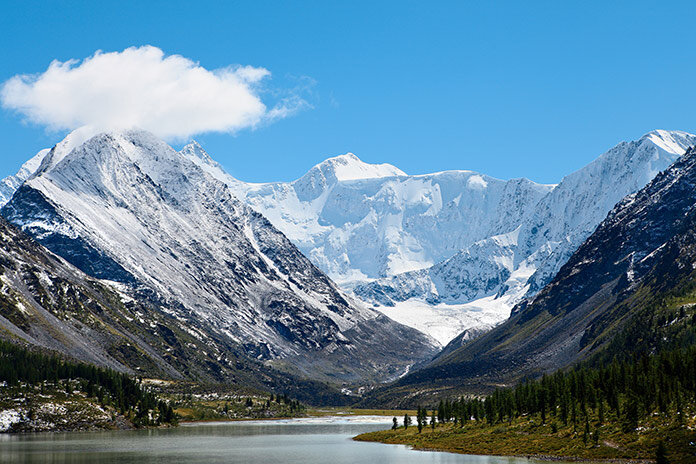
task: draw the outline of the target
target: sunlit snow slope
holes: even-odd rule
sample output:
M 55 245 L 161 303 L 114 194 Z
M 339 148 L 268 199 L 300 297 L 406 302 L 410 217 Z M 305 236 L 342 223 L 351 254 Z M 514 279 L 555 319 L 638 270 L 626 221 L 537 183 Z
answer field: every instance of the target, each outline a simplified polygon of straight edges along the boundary
M 125 283 L 139 299 L 145 295 L 163 311 L 186 323 L 195 337 L 225 337 L 256 358 L 313 378 L 351 382 L 388 379 L 404 371 L 409 365 L 433 354 L 432 341 L 417 331 L 394 322 L 348 297 L 265 218 L 232 195 L 228 186 L 198 164 L 145 131 L 128 131 L 100 134 L 82 142 L 75 133 L 46 154 L 36 172 L 18 190 L 2 210 L 2 215 L 54 252 L 93 277 Z M 211 350 L 225 351 L 211 343 Z
M 433 321 L 427 331 L 444 343 L 466 328 L 503 321 L 508 315 L 512 307 L 524 297 L 533 295 L 549 282 L 577 248 L 594 230 L 616 203 L 625 196 L 639 190 L 670 165 L 690 146 L 696 143 L 696 136 L 682 132 L 654 131 L 633 142 L 619 144 L 583 168 L 567 176 L 524 214 L 522 219 L 503 234 L 494 235 L 465 247 L 448 259 L 426 269 L 394 275 L 354 287 L 355 294 L 368 302 L 382 306 L 383 313 L 408 324 L 408 315 L 417 303 L 461 311 L 460 325 L 457 329 L 446 319 Z

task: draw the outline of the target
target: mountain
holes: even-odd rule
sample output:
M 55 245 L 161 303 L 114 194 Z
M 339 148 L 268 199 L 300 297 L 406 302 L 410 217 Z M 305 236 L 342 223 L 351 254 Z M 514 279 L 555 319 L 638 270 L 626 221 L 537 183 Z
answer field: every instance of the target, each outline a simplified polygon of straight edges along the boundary
M 585 360 L 602 365 L 614 358 L 628 358 L 637 353 L 653 353 L 666 348 L 686 346 L 694 343 L 696 291 L 696 146 L 637 193 L 624 197 L 549 283 L 534 298 L 516 306 L 510 319 L 487 333 L 469 342 L 450 347 L 430 365 L 399 380 L 391 390 L 381 392 L 382 397 L 400 397 L 405 391 L 433 393 L 489 390 L 493 386 L 511 384 L 523 378 L 536 376 Z
M 557 186 L 536 184 L 523 178 L 503 181 L 470 171 L 449 171 L 433 174 L 409 176 L 394 166 L 367 164 L 351 153 L 325 160 L 294 182 L 253 184 L 234 179 L 194 141 L 181 150 L 181 155 L 208 175 L 225 184 L 234 195 L 266 217 L 297 246 L 299 250 L 347 291 L 396 321 L 427 333 L 445 345 L 462 331 L 489 329 L 507 318 L 513 306 L 525 297 L 531 297 L 548 282 L 620 198 L 641 188 L 696 141 L 696 136 L 677 131 L 652 131 L 636 141 L 619 144 L 582 169 L 564 178 Z M 70 146 L 79 144 L 68 140 Z
M 186 146 L 181 153 L 228 185 L 237 196 L 270 219 L 315 264 L 347 290 L 395 320 L 425 332 L 445 344 L 462 331 L 488 329 L 508 318 L 512 307 L 523 298 L 532 296 L 545 285 L 621 198 L 640 189 L 696 142 L 696 136 L 678 131 L 655 130 L 635 141 L 621 143 L 588 165 L 563 179 L 558 185 L 540 185 L 524 179 L 503 181 L 470 171 L 451 171 L 410 177 L 391 165 L 369 165 L 351 154 L 330 158 L 314 167 L 300 179 L 287 183 L 248 184 L 232 178 L 195 143 Z
M 59 256 L 91 276 L 106 282 L 125 296 L 183 324 L 185 332 L 206 346 L 204 351 L 225 364 L 228 351 L 242 353 L 269 366 L 309 378 L 348 384 L 357 384 L 388 380 L 401 374 L 413 364 L 429 358 L 434 352 L 433 342 L 415 330 L 396 323 L 353 300 L 344 293 L 265 218 L 235 198 L 229 187 L 189 158 L 145 131 L 103 133 L 87 139 L 77 132 L 49 151 L 34 174 L 21 185 L 1 211 L 5 218 Z M 137 316 L 141 324 L 150 324 Z
M 63 356 L 137 376 L 171 379 L 194 379 L 206 383 L 223 381 L 256 388 L 290 394 L 305 401 L 323 404 L 340 404 L 346 401 L 345 396 L 329 386 L 277 371 L 257 360 L 249 359 L 242 348 L 220 336 L 213 343 L 196 335 L 187 323 L 130 297 L 113 285 L 90 277 L 48 250 L 0 217 L 0 338 L 19 344 L 59 353 Z M 225 347 L 223 357 L 210 347 Z
M 293 182 L 256 184 L 242 182 L 226 174 L 218 164 L 213 162 L 198 144 L 193 143 L 183 148 L 182 153 L 226 182 L 237 195 L 266 217 L 292 240 L 319 267 L 338 283 L 349 289 L 354 283 L 427 267 L 448 257 L 469 243 L 507 230 L 520 219 L 524 211 L 539 200 L 551 187 L 521 179 L 503 181 L 469 171 L 452 171 L 410 177 L 395 167 L 387 164 L 375 165 L 365 163 L 351 153 L 328 159 L 310 169 L 308 173 Z
M 553 186 L 537 184 L 525 179 L 504 181 L 470 171 L 449 171 L 432 174 L 408 176 L 396 167 L 387 164 L 375 165 L 365 163 L 351 153 L 329 159 L 311 168 L 308 173 L 293 182 L 253 184 L 242 182 L 228 175 L 195 141 L 183 148 L 182 154 L 228 185 L 236 195 L 265 216 L 294 243 L 316 265 L 347 290 L 373 280 L 413 270 L 422 270 L 447 258 L 477 241 L 515 229 L 528 211 L 552 190 Z M 417 306 L 406 318 L 403 310 L 396 314 L 387 308 L 377 308 L 402 323 L 423 331 L 445 343 L 464 328 L 475 326 L 491 326 L 509 314 L 509 307 L 504 308 L 502 313 L 495 308 L 485 313 L 448 307 L 435 310 L 427 304 Z M 355 292 L 371 304 L 376 302 L 367 292 Z
M 399 274 L 356 286 L 353 292 L 366 302 L 386 306 L 382 311 L 397 321 L 406 323 L 417 312 L 433 311 L 428 306 L 444 313 L 460 307 L 462 316 L 457 326 L 446 320 L 440 333 L 451 338 L 462 330 L 495 324 L 507 318 L 512 307 L 524 297 L 531 297 L 548 283 L 577 248 L 593 231 L 615 204 L 627 195 L 636 192 L 677 159 L 690 146 L 696 143 L 696 136 L 682 132 L 658 130 L 648 133 L 636 141 L 619 144 L 583 168 L 567 176 L 556 186 L 551 189 L 535 204 L 527 208 L 521 219 L 514 221 L 504 233 L 491 236 L 467 246 L 450 258 L 425 269 Z M 517 219 L 518 213 L 514 210 L 512 217 Z

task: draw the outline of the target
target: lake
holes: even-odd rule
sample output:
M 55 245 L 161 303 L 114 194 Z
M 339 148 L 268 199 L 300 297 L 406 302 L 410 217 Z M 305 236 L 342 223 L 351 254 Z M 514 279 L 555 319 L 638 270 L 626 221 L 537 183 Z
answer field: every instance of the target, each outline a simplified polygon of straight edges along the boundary
M 530 464 L 530 459 L 459 455 L 446 453 L 414 451 L 405 446 L 351 441 L 351 437 L 364 432 L 387 429 L 391 424 L 391 417 L 354 416 L 281 420 L 184 424 L 177 428 L 97 432 L 44 433 L 24 435 L 0 435 L 0 463 L 76 463 L 134 463 L 156 463 L 169 464 L 188 463 L 339 464 L 391 464 L 455 463 L 478 464 Z

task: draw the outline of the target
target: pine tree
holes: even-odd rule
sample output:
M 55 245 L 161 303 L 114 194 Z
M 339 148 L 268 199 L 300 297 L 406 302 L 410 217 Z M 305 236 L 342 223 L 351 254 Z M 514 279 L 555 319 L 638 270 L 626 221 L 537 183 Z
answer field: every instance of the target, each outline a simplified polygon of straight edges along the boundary
M 587 444 L 589 439 L 590 433 L 590 429 L 589 422 L 586 418 L 583 436 L 583 441 L 586 446 Z
M 639 412 L 638 403 L 636 398 L 632 393 L 627 399 L 624 406 L 622 416 L 622 425 L 623 431 L 627 433 L 635 430 L 638 426 Z
M 663 441 L 659 441 L 656 451 L 656 461 L 655 459 L 656 464 L 669 464 L 669 461 L 666 456 L 666 449 L 665 445 Z

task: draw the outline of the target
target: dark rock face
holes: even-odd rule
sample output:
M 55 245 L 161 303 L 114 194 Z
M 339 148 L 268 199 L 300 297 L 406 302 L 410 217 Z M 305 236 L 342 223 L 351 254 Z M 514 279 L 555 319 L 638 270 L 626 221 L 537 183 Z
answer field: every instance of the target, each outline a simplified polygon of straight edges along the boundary
M 21 222 L 25 224 L 24 231 L 32 236 L 49 250 L 62 256 L 69 262 L 86 273 L 100 279 L 105 279 L 125 283 L 135 283 L 135 278 L 119 264 L 89 244 L 79 236 L 72 236 L 54 231 L 68 226 L 53 206 L 44 196 L 41 192 L 23 184 L 16 192 L 17 200 L 6 205 L 0 212 L 8 221 L 16 223 Z M 44 225 L 51 225 L 55 230 L 45 229 Z
M 628 196 L 617 205 L 608 216 L 562 268 L 550 284 L 544 288 L 540 294 L 524 307 L 515 308 L 515 312 L 522 312 L 524 321 L 544 311 L 554 315 L 570 311 L 596 294 L 605 286 L 616 280 L 616 287 L 613 293 L 617 295 L 630 290 L 650 270 L 663 255 L 661 248 L 669 242 L 689 231 L 693 224 L 696 201 L 696 152 L 693 148 L 668 169 L 660 174 L 647 186 L 636 194 Z

